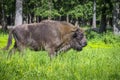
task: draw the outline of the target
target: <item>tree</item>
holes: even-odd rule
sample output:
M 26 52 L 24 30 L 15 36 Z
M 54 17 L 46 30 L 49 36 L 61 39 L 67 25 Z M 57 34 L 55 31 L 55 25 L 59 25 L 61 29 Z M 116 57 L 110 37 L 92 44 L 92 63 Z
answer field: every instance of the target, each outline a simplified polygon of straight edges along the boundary
M 56 2 L 56 0 L 40 0 L 42 1 L 37 0 L 39 1 L 39 5 L 38 2 L 34 9 L 35 16 L 41 16 L 42 19 L 53 19 L 57 16 L 59 16 L 61 15 L 57 12 L 59 11 L 54 8 L 54 4 L 53 1 Z
M 88 2 L 83 2 L 83 4 L 79 4 L 81 3 L 75 5 L 71 10 L 69 10 L 68 14 L 73 18 L 76 25 L 80 25 L 78 24 L 81 20 L 81 25 L 87 23 L 87 21 L 91 19 L 92 17 L 92 2 L 90 1 Z M 78 21 L 79 21 L 79 22 L 78 23 Z
M 24 1 L 20 0 L 16 0 L 16 10 L 15 21 L 15 25 L 21 25 L 22 23 L 22 2 Z
M 5 17 L 5 10 L 4 6 L 5 8 L 4 0 L 1 0 L 1 8 L 2 12 L 1 10 L 2 16 L 1 24 L 2 26 L 2 30 L 5 31 L 7 30 L 7 25 Z
M 93 5 L 93 20 L 92 27 L 95 28 L 96 28 L 96 0 L 94 0 Z
M 113 14 L 112 16 L 113 8 L 113 1 L 115 0 L 101 0 L 103 1 L 99 0 L 98 2 L 99 6 L 97 10 L 99 10 L 99 12 L 96 12 L 101 14 L 96 14 L 100 16 L 99 21 L 101 18 L 100 25 L 99 32 L 102 33 L 107 31 L 107 26 L 112 26 L 113 25 L 112 22 L 112 18 Z
M 107 4 L 106 0 L 103 0 L 103 4 L 101 10 L 101 22 L 99 32 L 101 33 L 106 32 L 107 19 L 106 18 L 107 16 L 106 11 L 107 9 L 106 4 Z
M 120 2 L 116 1 L 114 5 L 113 16 L 113 30 L 115 35 L 116 35 L 120 34 Z

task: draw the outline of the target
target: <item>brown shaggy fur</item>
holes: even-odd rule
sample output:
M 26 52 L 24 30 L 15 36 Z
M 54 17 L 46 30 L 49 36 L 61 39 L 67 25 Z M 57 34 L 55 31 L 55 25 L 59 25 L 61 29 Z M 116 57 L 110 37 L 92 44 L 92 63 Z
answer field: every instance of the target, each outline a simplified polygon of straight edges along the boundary
M 57 53 L 61 51 L 66 51 L 71 48 L 72 48 L 79 51 L 83 48 L 82 47 L 86 46 L 86 39 L 82 30 L 81 29 L 76 27 L 69 23 L 65 22 L 56 21 L 50 20 L 45 20 L 39 23 L 27 24 L 20 25 L 15 27 L 11 30 L 9 34 L 8 43 L 6 47 L 5 48 L 5 49 L 9 49 L 10 46 L 12 42 L 12 34 L 15 40 L 14 46 L 11 50 L 9 54 L 12 54 L 17 48 L 20 52 L 21 51 L 27 47 L 28 47 L 33 50 L 37 51 L 40 50 L 44 50 L 48 51 L 50 58 L 52 58 Z

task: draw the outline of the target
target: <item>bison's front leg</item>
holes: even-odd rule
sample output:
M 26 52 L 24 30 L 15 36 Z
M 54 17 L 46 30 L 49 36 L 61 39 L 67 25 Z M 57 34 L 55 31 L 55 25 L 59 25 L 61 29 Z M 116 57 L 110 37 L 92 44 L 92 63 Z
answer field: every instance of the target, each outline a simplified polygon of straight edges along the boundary
M 53 48 L 52 47 L 49 51 L 50 60 L 52 60 L 55 56 L 55 49 Z
M 55 48 L 51 47 L 47 47 L 44 49 L 48 51 L 48 55 L 49 55 L 51 61 L 55 56 Z

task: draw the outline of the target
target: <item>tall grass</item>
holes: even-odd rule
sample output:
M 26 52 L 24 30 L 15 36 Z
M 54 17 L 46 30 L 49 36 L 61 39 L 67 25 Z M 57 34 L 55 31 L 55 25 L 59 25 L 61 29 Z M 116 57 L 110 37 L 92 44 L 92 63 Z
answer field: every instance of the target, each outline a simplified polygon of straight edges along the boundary
M 46 51 L 39 51 L 37 52 L 27 49 L 24 55 L 22 56 L 19 55 L 19 52 L 18 52 L 9 59 L 6 58 L 7 56 L 8 51 L 4 51 L 0 50 L 0 80 L 120 80 L 120 45 L 119 47 L 120 42 L 116 40 L 119 40 L 119 37 L 115 39 L 116 41 L 117 42 L 110 43 L 107 41 L 109 43 L 104 42 L 105 37 L 109 37 L 109 36 L 106 35 L 106 36 L 102 38 L 99 39 L 99 38 L 90 39 L 87 47 L 86 47 L 80 52 L 73 50 L 72 49 L 65 53 L 60 54 L 51 61 L 50 60 Z M 7 35 L 5 36 L 0 35 L 0 41 L 2 41 L 2 43 L 0 43 L 0 47 L 2 47 L 1 44 L 4 45 L 6 44 Z M 109 38 L 105 39 L 108 40 Z M 5 39 L 5 41 L 2 40 Z

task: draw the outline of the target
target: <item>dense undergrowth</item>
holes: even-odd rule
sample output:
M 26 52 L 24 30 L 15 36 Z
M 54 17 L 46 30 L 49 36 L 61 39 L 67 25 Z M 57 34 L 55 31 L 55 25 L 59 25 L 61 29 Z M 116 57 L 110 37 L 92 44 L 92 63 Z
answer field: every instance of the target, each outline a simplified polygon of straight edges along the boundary
M 80 52 L 73 50 L 72 49 L 65 53 L 63 53 L 56 57 L 51 61 L 50 60 L 48 56 L 47 52 L 43 51 L 37 51 L 37 52 L 29 50 L 29 49 L 26 50 L 24 55 L 22 56 L 19 55 L 19 52 L 18 52 L 9 59 L 7 59 L 7 57 L 8 51 L 6 51 L 0 50 L 0 80 L 119 80 L 120 78 L 120 36 L 114 36 L 111 31 L 105 34 L 98 34 L 94 32 L 89 32 L 91 33 L 86 33 L 88 40 L 88 45 Z M 6 43 L 8 35 L 6 34 L 0 34 L 0 48 L 1 48 L 6 45 Z

